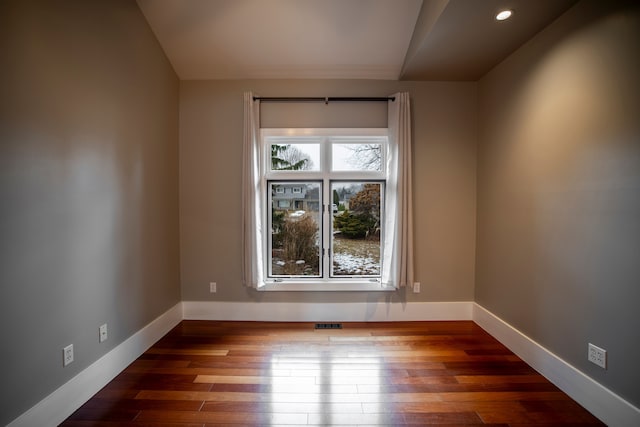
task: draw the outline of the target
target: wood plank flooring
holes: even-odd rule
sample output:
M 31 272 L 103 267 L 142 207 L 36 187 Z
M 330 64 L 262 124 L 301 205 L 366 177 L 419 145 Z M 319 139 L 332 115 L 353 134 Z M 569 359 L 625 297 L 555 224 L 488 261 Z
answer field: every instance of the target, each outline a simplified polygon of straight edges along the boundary
M 315 330 L 313 323 L 288 323 L 183 321 L 61 424 L 67 427 L 123 427 L 294 426 L 322 425 L 375 426 L 435 425 L 448 426 L 591 426 L 603 424 L 471 321 L 441 322 L 345 323 L 343 329 Z

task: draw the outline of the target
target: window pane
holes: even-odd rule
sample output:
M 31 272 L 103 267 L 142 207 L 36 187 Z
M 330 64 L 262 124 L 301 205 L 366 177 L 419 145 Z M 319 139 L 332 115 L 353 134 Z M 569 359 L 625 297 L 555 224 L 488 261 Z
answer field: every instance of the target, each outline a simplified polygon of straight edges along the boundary
M 382 171 L 382 144 L 378 143 L 361 143 L 339 144 L 335 143 L 332 148 L 332 171 Z
M 320 257 L 321 191 L 321 182 L 269 182 L 269 191 L 271 203 L 270 223 L 271 237 L 269 242 L 270 264 L 270 277 L 297 277 L 306 276 L 321 277 Z
M 332 182 L 331 187 L 334 208 L 332 210 L 332 239 L 331 243 L 332 251 L 331 276 L 354 277 L 379 277 L 381 273 L 381 225 L 384 221 L 381 217 L 381 196 L 384 185 L 380 182 L 372 182 L 361 181 L 357 182 Z
M 315 171 L 320 170 L 320 144 L 314 143 L 272 144 L 270 144 L 271 170 Z

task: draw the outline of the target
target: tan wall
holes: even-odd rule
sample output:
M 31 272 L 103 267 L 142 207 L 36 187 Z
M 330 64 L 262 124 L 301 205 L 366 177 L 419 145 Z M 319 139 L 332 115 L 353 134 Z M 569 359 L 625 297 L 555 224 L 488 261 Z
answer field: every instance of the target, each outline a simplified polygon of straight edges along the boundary
M 7 424 L 162 313 L 180 301 L 178 237 L 178 80 L 134 1 L 1 1 L 0 6 L 0 287 L 0 340 L 2 344 L 0 371 L 0 425 Z M 62 347 L 74 343 L 75 362 L 63 369 Z M 98 326 L 108 322 L 109 340 L 98 344 Z
M 182 81 L 180 105 L 180 196 L 181 276 L 183 301 L 279 301 L 332 302 L 367 301 L 389 298 L 394 301 L 473 301 L 475 242 L 476 83 L 403 83 L 388 81 L 295 81 Z M 390 295 L 382 293 L 293 293 L 278 292 L 258 293 L 241 286 L 241 256 L 240 233 L 243 92 L 249 90 L 264 96 L 384 96 L 400 91 L 409 91 L 412 98 L 414 137 L 414 192 L 416 279 L 422 283 L 422 293 L 415 294 L 403 290 Z M 343 105 L 332 108 L 318 123 L 312 116 L 326 105 L 283 107 L 265 106 L 264 121 L 271 126 L 291 120 L 291 114 L 303 126 L 377 126 L 386 126 L 386 112 L 378 105 Z M 218 293 L 209 294 L 209 281 L 218 282 Z M 362 108 L 373 111 L 372 117 L 362 113 Z
M 479 93 L 481 129 L 478 156 L 478 229 L 476 298 L 478 302 L 565 360 L 636 405 L 640 405 L 640 370 L 637 363 L 640 346 L 638 303 L 640 299 L 640 90 L 640 11 L 637 5 L 628 8 L 621 2 L 582 1 L 481 80 Z M 586 361 L 588 341 L 605 348 L 609 355 L 609 368 L 605 371 Z

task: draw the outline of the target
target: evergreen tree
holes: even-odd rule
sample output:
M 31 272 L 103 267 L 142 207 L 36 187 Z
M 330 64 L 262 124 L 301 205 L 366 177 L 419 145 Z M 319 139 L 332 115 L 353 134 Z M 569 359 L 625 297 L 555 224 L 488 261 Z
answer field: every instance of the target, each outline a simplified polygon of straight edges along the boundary
M 271 144 L 271 154 L 272 170 L 304 170 L 310 163 L 310 159 L 307 157 L 302 158 L 296 161 L 287 160 L 291 157 L 290 152 L 295 149 L 289 145 L 285 145 Z

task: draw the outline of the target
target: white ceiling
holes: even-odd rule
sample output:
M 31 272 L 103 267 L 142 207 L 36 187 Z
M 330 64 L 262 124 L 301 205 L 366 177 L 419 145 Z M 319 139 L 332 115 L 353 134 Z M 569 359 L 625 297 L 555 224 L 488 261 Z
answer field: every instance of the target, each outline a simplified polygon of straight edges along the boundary
M 342 78 L 400 80 L 476 80 L 574 4 L 577 0 L 138 0 L 139 5 L 180 79 Z M 493 17 L 500 8 L 511 8 L 515 15 L 507 22 L 496 22 Z

